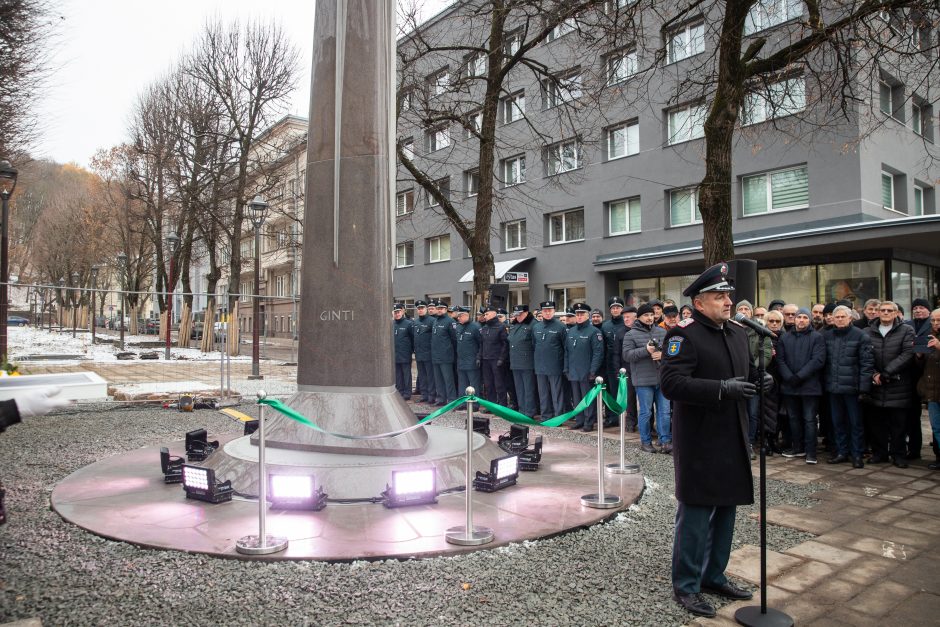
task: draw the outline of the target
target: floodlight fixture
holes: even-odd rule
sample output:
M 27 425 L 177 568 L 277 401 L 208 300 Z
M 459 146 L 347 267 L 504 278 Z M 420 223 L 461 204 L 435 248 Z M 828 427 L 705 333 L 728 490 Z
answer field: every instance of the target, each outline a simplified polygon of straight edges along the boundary
M 519 474 L 519 456 L 514 454 L 491 460 L 489 473 L 485 473 L 478 471 L 473 481 L 473 488 L 480 491 L 487 492 L 493 492 L 516 484 Z
M 543 435 L 537 435 L 532 446 L 527 448 L 519 454 L 520 462 L 520 470 L 525 471 L 536 471 L 539 467 L 542 454 L 543 442 Z
M 490 418 L 479 416 L 473 416 L 473 425 L 472 430 L 485 436 L 490 438 Z
M 498 441 L 498 446 L 508 453 L 515 454 L 522 452 L 528 447 L 528 436 L 529 430 L 528 426 L 515 424 L 510 426 L 510 431 L 506 434 L 499 436 Z
M 230 501 L 234 492 L 230 480 L 222 482 L 217 481 L 214 469 L 187 464 L 183 464 L 182 468 L 183 486 L 186 494 L 186 498 L 193 499 L 215 504 Z
M 328 495 L 324 493 L 321 487 L 317 486 L 315 477 L 311 474 L 289 474 L 281 472 L 269 472 L 268 477 L 268 484 L 267 499 L 270 503 L 272 509 L 283 509 L 319 511 L 326 507 L 326 500 Z
M 382 501 L 386 508 L 390 508 L 423 504 L 437 503 L 437 493 L 436 472 L 434 468 L 422 468 L 424 469 L 392 470 L 391 483 L 382 494 Z
M 218 440 L 210 442 L 207 439 L 207 430 L 203 428 L 190 431 L 186 433 L 185 442 L 186 455 L 188 461 L 203 461 L 213 452 L 218 448 L 219 444 Z
M 259 419 L 253 419 L 251 420 L 247 420 L 244 422 L 243 435 L 248 436 L 254 434 L 258 430 L 259 424 Z
M 172 456 L 167 447 L 161 447 L 160 454 L 161 469 L 164 475 L 164 483 L 169 484 L 181 483 L 183 481 L 182 472 L 182 467 L 186 460 L 179 456 Z

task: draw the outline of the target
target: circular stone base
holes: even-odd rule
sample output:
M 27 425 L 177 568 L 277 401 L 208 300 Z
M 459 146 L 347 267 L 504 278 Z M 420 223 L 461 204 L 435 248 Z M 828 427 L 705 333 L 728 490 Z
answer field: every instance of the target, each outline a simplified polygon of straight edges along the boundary
M 538 471 L 520 473 L 517 485 L 491 493 L 474 492 L 474 525 L 493 529 L 495 541 L 476 548 L 447 543 L 446 530 L 465 523 L 465 494 L 462 490 L 439 495 L 437 504 L 388 509 L 377 503 L 348 504 L 331 502 L 321 511 L 268 510 L 266 521 L 267 534 L 288 539 L 288 549 L 271 555 L 249 556 L 238 553 L 234 546 L 240 537 L 258 533 L 258 501 L 236 497 L 230 502 L 218 504 L 186 499 L 181 484 L 164 484 L 159 459 L 159 446 L 142 448 L 101 460 L 69 475 L 54 488 L 51 499 L 54 510 L 65 519 L 99 536 L 147 547 L 209 554 L 214 556 L 264 560 L 307 559 L 334 561 L 415 557 L 454 554 L 547 537 L 603 521 L 638 500 L 645 484 L 642 474 L 607 476 L 604 491 L 621 497 L 624 505 L 603 511 L 581 505 L 580 496 L 597 485 L 596 443 L 582 444 L 549 436 L 544 439 L 542 462 Z M 173 455 L 182 452 L 182 442 L 170 447 Z M 461 438 L 467 437 L 464 430 L 452 429 Z M 459 484 L 463 484 L 463 470 L 459 470 Z

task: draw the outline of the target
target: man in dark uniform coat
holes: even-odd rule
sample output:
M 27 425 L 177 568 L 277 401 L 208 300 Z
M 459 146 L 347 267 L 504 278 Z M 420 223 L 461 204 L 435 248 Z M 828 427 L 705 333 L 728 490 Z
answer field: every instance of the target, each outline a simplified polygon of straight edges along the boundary
M 412 392 L 412 360 L 413 348 L 412 321 L 404 316 L 404 303 L 395 303 L 393 307 L 393 326 L 395 357 L 395 387 L 405 400 L 410 400 Z
M 543 319 L 535 323 L 532 328 L 534 349 L 534 368 L 540 401 L 541 418 L 543 421 L 564 413 L 564 390 L 566 386 L 563 381 L 564 357 L 564 345 L 566 330 L 565 324 L 554 317 L 556 301 L 545 301 L 539 304 Z
M 454 367 L 456 360 L 456 323 L 448 316 L 446 304 L 440 301 L 432 303 L 435 310 L 435 320 L 432 330 L 431 354 L 435 380 L 436 404 L 442 406 L 457 399 Z
M 434 403 L 436 397 L 433 368 L 431 357 L 431 344 L 432 328 L 436 319 L 433 315 L 428 312 L 427 302 L 423 300 L 417 300 L 415 304 L 416 316 L 411 329 L 413 337 L 415 359 L 418 369 L 417 388 L 422 397 L 420 402 Z
M 594 385 L 594 379 L 601 371 L 603 365 L 604 349 L 603 337 L 599 329 L 592 325 L 589 317 L 591 309 L 586 303 L 577 303 L 573 306 L 576 322 L 574 326 L 568 329 L 565 341 L 565 373 L 569 381 L 572 395 L 571 403 L 575 408 L 587 394 Z M 572 429 L 581 428 L 585 433 L 593 430 L 597 419 L 595 403 L 591 403 L 583 412 L 576 417 Z
M 709 268 L 684 291 L 682 295 L 693 298 L 694 316 L 681 322 L 666 335 L 660 375 L 662 392 L 673 402 L 673 448 L 677 509 L 672 565 L 673 597 L 680 606 L 697 615 L 714 617 L 716 609 L 699 594 L 703 590 L 734 599 L 749 599 L 753 594 L 730 583 L 724 574 L 730 555 L 736 506 L 753 504 L 753 484 L 748 449 L 748 420 L 746 400 L 757 393 L 757 386 L 750 382 L 750 364 L 747 336 L 743 327 L 732 320 L 732 301 L 729 295 L 735 288 L 726 280 L 727 264 L 722 263 Z
M 476 321 L 470 320 L 470 309 L 466 307 L 454 307 L 457 311 L 456 345 L 457 361 L 457 390 L 460 395 L 464 394 L 467 386 L 473 386 L 477 394 L 481 394 L 480 365 L 480 326 Z
M 516 305 L 513 311 L 514 315 L 513 323 L 510 328 L 508 337 L 510 366 L 521 413 L 531 417 L 536 414 L 536 398 L 534 364 L 534 344 L 532 327 L 534 320 L 529 311 L 528 305 Z
M 604 321 L 601 328 L 605 343 L 605 382 L 610 393 L 615 397 L 619 387 L 619 371 L 622 366 L 621 354 L 623 338 L 627 330 L 624 324 L 622 314 L 624 307 L 624 300 L 618 296 L 613 296 L 607 301 L 610 314 L 610 318 Z M 607 414 L 603 424 L 605 428 L 619 425 L 619 415 L 607 408 Z
M 505 367 L 508 360 L 508 331 L 506 327 L 498 318 L 498 308 L 492 305 L 487 307 L 485 314 L 485 322 L 480 332 L 481 338 L 481 366 L 486 400 L 502 405 L 506 405 Z

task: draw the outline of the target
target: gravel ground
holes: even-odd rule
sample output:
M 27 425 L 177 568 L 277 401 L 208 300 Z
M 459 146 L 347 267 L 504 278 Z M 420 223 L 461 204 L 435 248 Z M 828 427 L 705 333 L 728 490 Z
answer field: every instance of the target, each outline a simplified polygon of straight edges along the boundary
M 181 438 L 190 429 L 205 425 L 211 433 L 238 432 L 242 425 L 214 411 L 186 414 L 149 408 L 124 408 L 110 405 L 94 412 L 89 409 L 31 419 L 0 434 L 0 472 L 8 491 L 8 524 L 0 528 L 0 622 L 39 617 L 45 625 L 340 625 L 521 625 L 535 621 L 548 625 L 682 625 L 693 618 L 670 601 L 670 555 L 675 506 L 671 457 L 628 450 L 629 458 L 640 463 L 648 485 L 640 503 L 609 522 L 547 540 L 526 543 L 449 558 L 333 564 L 314 562 L 253 563 L 175 552 L 148 550 L 99 538 L 64 521 L 48 507 L 53 485 L 71 472 L 108 454 Z M 811 505 L 808 494 L 820 488 L 770 480 L 769 504 Z M 755 509 L 739 507 L 734 546 L 758 543 L 758 525 L 747 517 Z M 781 550 L 805 541 L 810 535 L 773 525 L 767 530 L 770 549 Z M 549 436 L 593 442 L 597 437 L 553 428 Z M 457 425 L 461 420 L 453 414 L 441 422 Z M 617 442 L 607 442 L 610 457 L 617 453 Z

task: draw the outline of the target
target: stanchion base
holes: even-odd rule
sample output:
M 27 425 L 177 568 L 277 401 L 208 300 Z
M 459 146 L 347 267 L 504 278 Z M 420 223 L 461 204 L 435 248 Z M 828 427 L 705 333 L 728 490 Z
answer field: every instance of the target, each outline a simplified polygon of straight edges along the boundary
M 589 507 L 600 509 L 608 509 L 618 507 L 623 504 L 623 500 L 619 496 L 611 494 L 588 494 L 581 497 L 580 501 L 582 505 Z
M 635 474 L 639 472 L 640 468 L 638 464 L 628 464 L 626 463 L 622 466 L 618 463 L 607 464 L 605 470 L 608 474 Z
M 264 375 L 257 375 L 249 374 L 247 377 L 248 380 L 262 380 L 264 379 Z
M 448 528 L 444 537 L 448 543 L 467 546 L 473 546 L 485 544 L 493 541 L 494 537 L 493 530 L 487 527 L 479 526 L 474 525 L 468 533 L 466 526 L 459 526 Z
M 236 542 L 235 548 L 238 553 L 250 555 L 262 555 L 274 553 L 282 551 L 286 549 L 288 545 L 288 539 L 284 537 L 266 535 L 265 538 L 264 546 L 260 546 L 259 535 L 249 535 L 241 538 Z
M 736 611 L 734 617 L 739 624 L 751 627 L 792 627 L 794 624 L 794 619 L 785 613 L 768 607 L 766 613 L 762 613 L 759 605 L 742 607 Z

